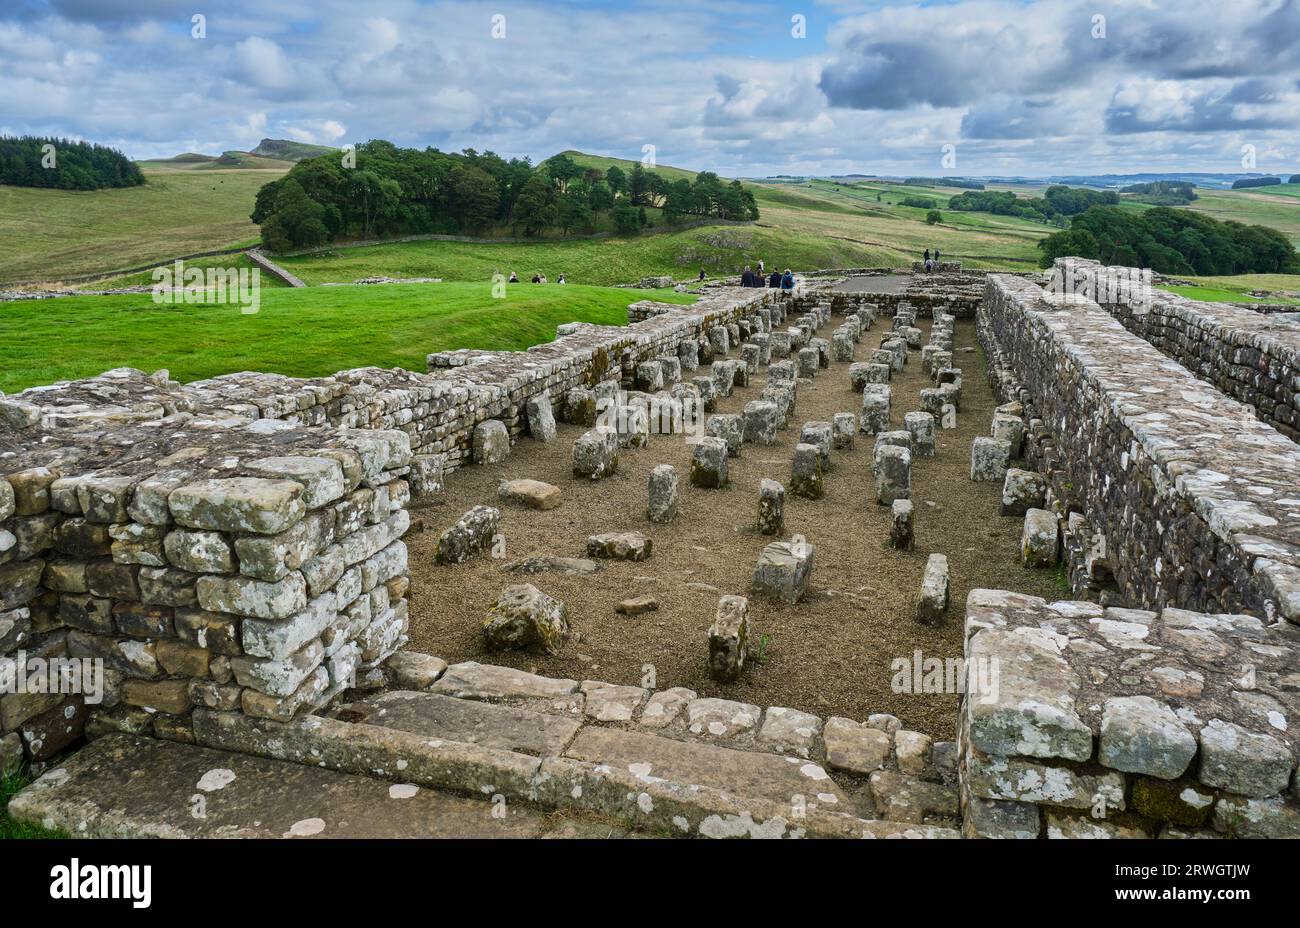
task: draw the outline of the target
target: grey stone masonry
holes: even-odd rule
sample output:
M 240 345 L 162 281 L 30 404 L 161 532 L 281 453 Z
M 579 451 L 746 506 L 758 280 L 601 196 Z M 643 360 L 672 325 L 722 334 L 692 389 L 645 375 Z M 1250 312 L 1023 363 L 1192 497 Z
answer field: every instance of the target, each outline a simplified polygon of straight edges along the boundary
M 1300 712 L 1300 692 L 1294 685 L 1300 652 L 1300 630 L 1286 624 L 1270 628 L 1253 616 L 1196 613 L 1170 607 L 1155 613 L 1075 601 L 1050 603 L 1024 594 L 974 589 L 966 600 L 966 686 L 959 727 L 966 834 L 993 837 L 1009 831 L 1024 837 L 1086 832 L 1099 837 L 1223 836 L 1228 837 L 1300 837 L 1300 795 L 1291 787 L 1300 754 L 1300 736 L 1291 722 Z
M 1060 258 L 1054 264 L 1051 288 L 1056 292 L 1078 293 L 1097 303 L 1128 329 L 1231 397 L 1249 406 L 1260 420 L 1270 424 L 1292 440 L 1300 439 L 1300 335 L 1289 314 L 1265 314 L 1248 305 L 1196 301 L 1153 287 L 1138 268 L 1108 267 L 1080 258 Z
M 1163 604 L 1213 612 L 1247 612 L 1271 620 L 1281 617 L 1300 622 L 1300 501 L 1291 490 L 1300 485 L 1300 447 L 1254 414 L 1126 330 L 1108 312 L 1087 300 L 1050 294 L 1029 282 L 1004 275 L 990 275 L 977 330 L 989 362 L 989 375 L 1001 400 L 1020 402 L 1028 428 L 1025 459 L 1047 478 L 1052 495 L 1063 511 L 1081 514 L 1093 536 L 1070 550 L 1072 573 L 1083 553 L 1102 551 L 1117 602 L 1149 608 Z
M 0 694 L 0 739 L 6 763 L 17 742 L 27 760 L 45 762 L 81 736 L 88 721 L 100 732 L 126 731 L 189 739 L 193 706 L 286 721 L 324 706 L 356 681 L 372 686 L 387 659 L 404 644 L 408 625 L 407 506 L 438 494 L 446 474 L 474 459 L 494 461 L 522 436 L 552 439 L 554 412 L 592 428 L 598 400 L 633 386 L 638 364 L 652 361 L 671 380 L 708 330 L 722 325 L 753 334 L 770 317 L 780 297 L 765 291 L 718 287 L 689 307 L 643 302 L 628 307 L 629 326 L 565 325 L 556 340 L 522 352 L 456 351 L 429 355 L 429 373 L 366 367 L 311 379 L 245 371 L 181 385 L 166 374 L 125 369 L 0 397 L 0 662 L 23 649 L 29 656 L 103 658 L 109 668 L 108 699 L 96 706 L 43 694 Z

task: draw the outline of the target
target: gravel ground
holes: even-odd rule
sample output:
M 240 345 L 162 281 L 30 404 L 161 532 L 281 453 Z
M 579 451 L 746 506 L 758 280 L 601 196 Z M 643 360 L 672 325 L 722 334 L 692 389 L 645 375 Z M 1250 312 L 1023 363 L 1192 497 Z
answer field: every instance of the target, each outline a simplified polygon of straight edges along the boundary
M 889 509 L 875 502 L 871 463 L 873 437 L 859 434 L 853 450 L 835 451 L 822 501 L 787 498 L 786 532 L 803 534 L 815 549 L 810 596 L 796 607 L 750 599 L 751 636 L 762 639 L 762 659 L 735 684 L 716 683 L 707 674 L 707 633 L 720 594 L 746 594 L 756 557 L 769 540 L 753 529 L 759 479 L 769 477 L 786 483 L 800 424 L 859 408 L 843 362 L 802 383 L 791 428 L 771 447 L 748 445 L 730 463 L 732 486 L 722 490 L 701 490 L 688 485 L 690 448 L 680 436 L 652 436 L 649 447 L 622 453 L 617 475 L 595 483 L 571 476 L 571 446 L 583 429 L 561 423 L 558 440 L 546 445 L 525 437 L 502 465 L 465 467 L 451 476 L 441 500 L 414 513 L 426 530 L 409 534 L 412 577 L 410 647 L 454 662 L 469 660 L 507 665 L 555 677 L 644 685 L 652 667 L 655 687 L 685 686 L 705 695 L 860 719 L 877 712 L 892 712 L 908 727 L 941 738 L 953 738 L 957 696 L 894 693 L 892 659 L 961 657 L 963 603 L 970 589 L 988 586 L 1059 599 L 1052 571 L 1023 569 L 1016 561 L 1022 520 L 998 516 L 1000 485 L 969 481 L 970 442 L 987 431 L 996 402 L 987 384 L 972 321 L 956 322 L 954 363 L 964 369 L 963 403 L 956 430 L 939 431 L 936 457 L 913 459 L 913 498 L 916 509 L 916 550 L 902 553 L 888 548 Z M 536 554 L 583 556 L 588 534 L 635 529 L 653 539 L 653 556 L 641 563 L 609 562 L 593 577 L 571 577 L 549 572 L 521 578 L 503 571 L 504 561 L 486 557 L 457 567 L 434 565 L 437 537 L 464 512 L 480 502 L 501 507 L 508 561 Z M 568 604 L 570 625 L 578 634 L 560 656 L 484 651 L 479 625 L 505 586 L 528 581 Z M 927 555 L 945 553 L 951 570 L 951 606 L 944 626 L 929 629 L 914 620 L 915 603 Z M 681 512 L 671 525 L 652 525 L 645 516 L 647 476 L 660 462 L 674 465 L 681 479 Z M 499 481 L 515 478 L 539 479 L 562 488 L 563 504 L 541 513 L 496 501 Z M 905 412 L 919 408 L 919 390 L 929 384 L 913 351 L 907 368 L 893 380 L 892 428 L 901 428 Z M 643 593 L 657 597 L 660 609 L 633 618 L 614 613 L 620 600 Z M 750 385 L 719 401 L 718 412 L 738 412 L 762 390 L 762 369 Z M 878 320 L 857 345 L 855 360 L 866 359 L 889 323 Z

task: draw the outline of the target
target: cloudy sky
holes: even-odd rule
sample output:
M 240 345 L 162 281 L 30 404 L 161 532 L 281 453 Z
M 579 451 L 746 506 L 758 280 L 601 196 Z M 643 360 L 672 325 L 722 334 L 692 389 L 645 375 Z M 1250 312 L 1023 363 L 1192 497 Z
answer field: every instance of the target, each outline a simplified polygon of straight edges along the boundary
M 0 133 L 56 134 L 111 144 L 138 158 L 250 148 L 267 135 L 336 145 L 382 137 L 404 145 L 478 149 L 541 159 L 566 148 L 636 158 L 651 144 L 660 163 L 733 174 L 943 173 L 945 145 L 956 157 L 947 173 L 971 174 L 1242 170 L 1243 146 L 1252 146 L 1259 172 L 1300 172 L 1300 0 L 964 0 L 918 3 L 813 0 L 779 3 L 720 0 L 425 2 L 418 0 L 0 0 Z

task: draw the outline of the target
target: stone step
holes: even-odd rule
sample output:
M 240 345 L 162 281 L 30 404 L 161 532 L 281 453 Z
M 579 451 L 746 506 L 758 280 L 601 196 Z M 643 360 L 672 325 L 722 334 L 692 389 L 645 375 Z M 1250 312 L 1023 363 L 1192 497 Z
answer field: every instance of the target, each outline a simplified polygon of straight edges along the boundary
M 819 764 L 795 758 L 670 739 L 647 733 L 610 728 L 587 727 L 564 753 L 567 757 L 597 765 L 626 770 L 639 779 L 671 781 L 689 787 L 702 786 L 733 796 L 759 798 L 787 806 L 799 800 L 840 812 L 853 812 L 853 804 Z
M 336 718 L 310 717 L 283 724 L 239 714 L 196 710 L 195 737 L 211 746 L 482 797 L 531 804 L 575 814 L 590 813 L 626 822 L 650 834 L 776 837 L 959 837 L 949 828 L 862 819 L 857 805 L 814 763 L 800 759 L 670 739 L 633 731 L 593 726 L 582 729 L 563 753 L 534 756 L 500 746 L 526 740 L 516 735 L 490 744 L 455 741 L 439 733 L 459 730 L 477 734 L 476 724 L 487 716 L 454 715 L 445 706 L 437 707 L 442 716 L 421 716 L 432 704 L 419 699 L 398 699 L 391 696 L 375 705 L 410 704 L 381 715 L 373 705 L 368 722 L 349 722 Z M 388 720 L 407 727 L 389 727 Z
M 198 838 L 236 837 L 403 838 L 438 838 L 541 837 L 552 829 L 543 813 L 518 803 L 500 806 L 427 789 L 305 765 L 133 735 L 114 734 L 96 740 L 20 792 L 9 804 L 9 814 L 19 821 L 63 830 L 75 836 Z
M 394 691 L 367 698 L 342 707 L 332 714 L 342 721 L 365 723 L 446 740 L 463 742 L 538 756 L 562 753 L 581 727 L 581 719 L 534 711 L 529 709 L 463 699 L 427 692 Z

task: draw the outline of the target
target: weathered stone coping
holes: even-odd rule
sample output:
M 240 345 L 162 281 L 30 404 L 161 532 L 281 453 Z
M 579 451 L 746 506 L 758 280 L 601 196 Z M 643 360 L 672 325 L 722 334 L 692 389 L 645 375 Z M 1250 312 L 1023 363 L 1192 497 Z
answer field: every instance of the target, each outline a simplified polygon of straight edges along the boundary
M 1271 628 L 1253 616 L 1202 614 L 1168 607 L 1158 612 L 1103 607 L 1088 602 L 1054 602 L 1005 591 L 973 590 L 967 600 L 965 634 L 968 671 L 995 683 L 981 692 L 969 688 L 962 701 L 960 734 L 967 833 L 983 833 L 1013 821 L 1050 831 L 1101 830 L 1104 836 L 1152 836 L 1172 826 L 1211 826 L 1219 833 L 1244 836 L 1300 836 L 1300 788 L 1294 780 L 1300 741 L 1300 630 L 1287 625 Z
M 1075 480 L 1071 492 L 1092 521 L 1103 522 L 1111 547 L 1120 550 L 1141 532 L 1152 536 L 1148 562 L 1128 561 L 1127 570 L 1157 574 L 1154 604 L 1169 602 L 1193 608 L 1204 607 L 1205 590 L 1183 589 L 1179 575 L 1191 564 L 1197 531 L 1180 547 L 1183 525 L 1159 520 L 1180 518 L 1160 500 L 1178 499 L 1210 535 L 1229 549 L 1230 557 L 1213 553 L 1223 583 L 1239 587 L 1233 570 L 1245 570 L 1249 588 L 1237 590 L 1248 611 L 1300 620 L 1300 448 L 1254 415 L 1129 332 L 1095 303 L 1050 294 L 1020 278 L 991 274 L 980 314 L 981 336 L 1002 394 L 1012 399 L 1022 384 L 1064 454 L 1065 468 Z M 1101 455 L 1120 448 L 1119 435 L 1127 446 L 1112 461 Z

